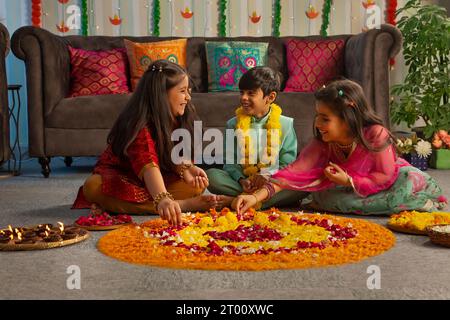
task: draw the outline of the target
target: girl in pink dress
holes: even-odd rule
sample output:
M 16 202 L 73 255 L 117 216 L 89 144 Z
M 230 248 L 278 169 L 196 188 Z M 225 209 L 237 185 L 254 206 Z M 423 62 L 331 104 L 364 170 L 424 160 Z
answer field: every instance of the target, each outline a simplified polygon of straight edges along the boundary
M 313 208 L 325 211 L 364 214 L 389 214 L 406 210 L 434 211 L 444 208 L 447 202 L 440 188 L 429 175 L 412 166 L 405 160 L 397 156 L 393 135 L 383 125 L 382 121 L 368 104 L 361 87 L 355 82 L 348 80 L 336 80 L 315 93 L 317 114 L 314 125 L 314 138 L 302 151 L 296 161 L 273 175 L 271 181 L 262 188 L 250 195 L 240 195 L 234 201 L 232 206 L 239 212 L 244 212 L 249 208 L 271 197 L 282 189 L 287 189 L 312 192 Z

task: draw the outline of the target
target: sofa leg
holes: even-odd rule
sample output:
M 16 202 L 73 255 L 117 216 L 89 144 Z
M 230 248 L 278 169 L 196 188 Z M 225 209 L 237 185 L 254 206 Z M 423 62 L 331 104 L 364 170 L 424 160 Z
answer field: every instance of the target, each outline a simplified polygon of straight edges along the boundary
M 50 173 L 51 172 L 50 167 L 51 158 L 49 157 L 40 157 L 39 160 L 40 166 L 41 164 L 42 169 L 41 173 L 43 174 L 45 178 L 48 178 Z
M 66 165 L 66 167 L 71 167 L 71 166 L 73 162 L 73 158 L 71 157 L 66 157 L 65 156 L 64 161 Z

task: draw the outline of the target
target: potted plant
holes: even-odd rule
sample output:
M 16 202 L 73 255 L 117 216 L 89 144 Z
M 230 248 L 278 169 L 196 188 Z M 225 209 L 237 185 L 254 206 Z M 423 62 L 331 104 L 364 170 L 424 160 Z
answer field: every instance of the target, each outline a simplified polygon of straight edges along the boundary
M 397 11 L 397 16 L 404 15 L 398 22 L 398 27 L 404 36 L 403 52 L 408 72 L 403 83 L 392 87 L 391 93 L 396 97 L 393 101 L 391 107 L 391 114 L 393 123 L 398 124 L 404 122 L 411 128 L 418 119 L 422 118 L 426 125 L 423 129 L 424 138 L 428 139 L 436 132 L 441 129 L 450 130 L 450 105 L 449 101 L 450 91 L 450 20 L 447 15 L 446 9 L 437 5 L 423 5 L 420 0 L 408 0 L 404 7 Z
M 403 138 L 397 139 L 396 144 L 397 148 L 400 152 L 402 157 L 406 160 L 412 165 L 419 169 L 424 171 L 428 169 L 428 159 L 432 152 L 432 148 L 431 143 L 422 139 L 417 137 L 414 133 L 413 136 L 409 138 Z
M 434 168 L 441 169 L 450 169 L 450 136 L 447 131 L 443 130 L 438 131 L 434 135 L 432 144 L 434 148 L 432 154 L 430 161 L 430 166 Z

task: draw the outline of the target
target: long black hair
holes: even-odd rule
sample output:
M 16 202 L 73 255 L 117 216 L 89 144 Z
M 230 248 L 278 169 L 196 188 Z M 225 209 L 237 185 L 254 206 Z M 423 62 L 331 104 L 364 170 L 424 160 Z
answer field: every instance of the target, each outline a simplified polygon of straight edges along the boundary
M 368 103 L 362 88 L 358 83 L 347 79 L 339 79 L 331 82 L 317 91 L 315 95 L 316 100 L 323 102 L 330 107 L 332 112 L 345 121 L 349 126 L 352 136 L 367 149 L 371 151 L 380 151 L 390 144 L 392 144 L 395 140 L 394 136 L 388 131 L 390 138 L 387 140 L 385 145 L 375 147 L 365 139 L 363 129 L 372 125 L 380 125 L 386 128 L 382 120 Z M 320 140 L 323 140 L 319 131 L 314 125 L 314 136 Z
M 166 171 L 171 171 L 175 168 L 171 158 L 171 152 L 174 145 L 171 136 L 172 132 L 176 127 L 187 129 L 193 137 L 194 120 L 198 120 L 195 108 L 189 101 L 183 115 L 174 118 L 170 110 L 170 106 L 167 91 L 177 85 L 187 76 L 187 72 L 179 65 L 166 60 L 156 60 L 151 64 L 143 75 L 129 101 L 117 119 L 108 136 L 108 142 L 111 146 L 113 153 L 122 159 L 126 159 L 127 155 L 127 149 L 134 140 L 141 129 L 147 126 L 155 145 L 161 170 Z

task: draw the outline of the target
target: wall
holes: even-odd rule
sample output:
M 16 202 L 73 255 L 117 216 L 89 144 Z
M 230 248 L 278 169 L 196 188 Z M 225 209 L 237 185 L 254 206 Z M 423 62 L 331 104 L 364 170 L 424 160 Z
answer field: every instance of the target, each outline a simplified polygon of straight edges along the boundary
M 89 30 L 89 35 L 149 35 L 153 34 L 152 21 L 153 0 L 88 0 Z M 218 0 L 161 0 L 161 16 L 160 35 L 188 37 L 193 36 L 216 36 L 218 19 Z M 229 5 L 227 9 L 227 36 L 239 36 L 243 35 L 256 36 L 272 35 L 272 0 L 228 0 Z M 282 9 L 280 30 L 281 36 L 292 35 L 302 36 L 319 34 L 322 20 L 320 14 L 317 19 L 308 20 L 305 13 L 311 5 L 321 12 L 324 0 L 281 0 Z M 334 4 L 331 12 L 329 34 L 353 34 L 361 32 L 365 22 L 366 14 L 362 4 L 363 0 L 334 0 Z M 0 22 L 6 25 L 11 34 L 19 27 L 30 24 L 30 8 L 31 0 L 0 0 Z M 71 4 L 80 5 L 81 0 L 69 0 L 67 4 L 62 4 L 57 0 L 42 0 L 42 27 L 60 35 L 81 34 L 81 30 L 71 30 L 66 33 L 59 32 L 56 26 L 67 19 L 69 15 L 66 11 Z M 28 143 L 25 76 L 24 64 L 10 53 L 7 59 L 8 83 L 13 84 L 22 84 L 21 96 L 23 108 L 20 117 L 20 142 L 25 148 Z M 391 73 L 391 83 L 400 83 L 405 75 L 405 69 L 402 57 L 398 57 L 396 67 Z M 187 8 L 194 13 L 191 19 L 184 19 L 181 13 Z M 116 14 L 123 19 L 120 25 L 115 26 L 110 21 Z M 383 12 L 385 8 L 385 0 L 374 0 Z M 254 13 L 262 19 L 257 23 L 252 23 L 250 17 Z M 449 5 L 450 0 L 423 0 L 427 2 L 444 2 Z M 407 0 L 399 0 L 397 5 L 402 6 Z

